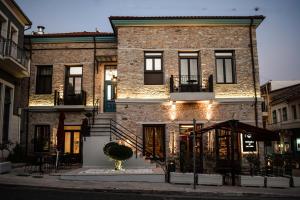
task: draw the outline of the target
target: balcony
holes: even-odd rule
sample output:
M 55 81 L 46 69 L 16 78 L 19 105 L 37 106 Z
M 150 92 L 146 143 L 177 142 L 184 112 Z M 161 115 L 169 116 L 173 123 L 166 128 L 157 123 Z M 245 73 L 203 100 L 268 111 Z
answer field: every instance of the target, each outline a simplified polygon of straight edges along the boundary
M 4 38 L 0 35 L 0 69 L 4 70 L 18 78 L 28 77 L 29 75 L 29 68 L 30 60 L 29 51 L 27 51 L 23 48 L 19 46 L 13 41 L 9 39 Z
M 209 76 L 208 81 L 206 86 L 202 86 L 200 76 L 194 75 L 187 75 L 175 76 L 171 75 L 170 80 L 170 100 L 175 101 L 195 101 L 206 100 L 210 100 L 214 98 L 213 87 L 213 76 L 211 75 Z
M 86 107 L 86 92 L 82 90 L 80 92 L 72 94 L 66 94 L 64 95 L 63 93 L 56 90 L 55 89 L 54 98 L 54 105 L 63 108 L 68 108 L 72 109 L 79 108 L 84 108 L 85 105 Z

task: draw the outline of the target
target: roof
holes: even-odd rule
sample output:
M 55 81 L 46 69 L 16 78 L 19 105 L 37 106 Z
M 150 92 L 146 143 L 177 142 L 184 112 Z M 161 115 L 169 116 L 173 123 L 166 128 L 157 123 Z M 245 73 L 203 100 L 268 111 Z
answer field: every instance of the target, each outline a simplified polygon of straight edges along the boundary
M 186 25 L 184 26 L 191 25 L 249 25 L 253 24 L 253 25 L 257 26 L 263 21 L 265 17 L 261 15 L 257 15 L 255 16 L 110 16 L 109 19 L 115 33 L 116 31 L 116 27 L 121 26 L 142 26 L 165 25 Z
M 269 82 L 271 85 L 271 91 L 282 89 L 288 87 L 295 85 L 300 84 L 300 80 L 288 80 L 284 81 L 269 81 Z
M 283 88 L 272 91 L 272 95 L 271 99 L 270 104 L 273 105 L 286 101 L 290 101 L 295 99 L 299 99 L 300 97 L 300 82 L 299 84 L 293 85 Z
M 145 19 L 149 20 L 168 19 L 166 20 L 179 19 L 252 19 L 263 19 L 266 17 L 261 15 L 256 15 L 254 16 L 110 16 L 109 19 L 112 20 L 124 19 L 135 20 L 141 20 Z
M 32 23 L 25 13 L 23 11 L 19 6 L 14 0 L 5 0 L 6 3 L 13 8 L 13 9 L 16 13 L 16 14 L 20 16 L 22 21 L 23 21 L 24 24 L 29 26 L 33 24 Z
M 234 131 L 241 133 L 245 133 L 245 132 L 249 133 L 249 132 L 253 134 L 253 138 L 257 141 L 278 141 L 279 139 L 279 133 L 269 130 L 254 126 L 244 123 L 240 122 L 237 120 L 229 120 L 224 122 L 218 123 L 213 125 L 196 131 L 196 134 L 203 134 L 211 130 L 218 129 L 220 129 Z
M 26 37 L 34 37 L 43 38 L 50 37 L 48 38 L 63 37 L 82 37 L 99 36 L 114 36 L 114 33 L 110 32 L 88 32 L 85 31 L 81 32 L 74 32 L 56 33 L 48 33 L 40 34 L 26 35 Z

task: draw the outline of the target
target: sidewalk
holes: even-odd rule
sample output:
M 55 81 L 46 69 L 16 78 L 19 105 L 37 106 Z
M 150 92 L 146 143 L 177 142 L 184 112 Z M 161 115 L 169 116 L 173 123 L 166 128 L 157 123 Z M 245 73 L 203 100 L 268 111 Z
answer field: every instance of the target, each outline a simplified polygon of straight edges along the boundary
M 15 169 L 9 174 L 4 174 L 0 175 L 0 184 L 9 185 L 15 185 L 39 187 L 53 188 L 66 189 L 89 190 L 98 191 L 105 191 L 120 192 L 124 193 L 128 192 L 143 193 L 153 193 L 176 194 L 183 194 L 191 196 L 205 195 L 210 196 L 241 196 L 245 195 L 250 196 L 255 196 L 300 197 L 300 188 L 288 188 L 284 189 L 278 188 L 258 188 L 250 187 L 228 186 L 201 186 L 197 185 L 195 191 L 192 185 L 178 185 L 166 183 L 155 183 L 133 182 L 108 182 L 86 181 L 72 181 L 60 180 L 58 175 L 50 175 L 46 174 L 41 177 L 37 178 L 30 176 L 19 176 L 21 168 Z

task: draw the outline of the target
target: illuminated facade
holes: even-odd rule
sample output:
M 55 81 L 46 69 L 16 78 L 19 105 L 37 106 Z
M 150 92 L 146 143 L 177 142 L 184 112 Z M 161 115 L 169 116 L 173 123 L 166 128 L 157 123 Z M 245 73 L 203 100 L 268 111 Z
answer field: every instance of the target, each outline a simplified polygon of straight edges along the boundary
M 157 159 L 162 161 L 173 160 L 184 170 L 189 171 L 189 163 L 184 163 L 184 160 L 189 160 L 191 155 L 190 138 L 188 131 L 191 127 L 192 120 L 196 119 L 198 129 L 223 121 L 234 119 L 250 124 L 260 126 L 261 122 L 259 81 L 258 76 L 259 71 L 256 44 L 256 29 L 263 20 L 264 16 L 242 17 L 109 17 L 114 33 L 87 32 L 48 34 L 35 34 L 26 37 L 31 44 L 32 60 L 29 93 L 29 133 L 36 133 L 29 135 L 28 141 L 36 141 L 35 135 L 40 134 L 49 139 L 50 145 L 45 147 L 45 151 L 55 150 L 55 142 L 50 139 L 55 137 L 61 112 L 65 113 L 65 126 L 79 126 L 86 113 L 96 109 L 98 120 L 109 113 L 116 123 L 125 127 L 136 136 L 142 139 L 142 152 L 148 159 Z M 206 149 L 214 149 L 214 137 L 210 133 L 204 138 Z M 28 145 L 32 153 L 35 145 Z M 70 138 L 77 138 L 76 134 L 72 133 Z M 263 144 L 258 147 L 263 149 Z M 95 132 L 99 129 L 94 128 Z

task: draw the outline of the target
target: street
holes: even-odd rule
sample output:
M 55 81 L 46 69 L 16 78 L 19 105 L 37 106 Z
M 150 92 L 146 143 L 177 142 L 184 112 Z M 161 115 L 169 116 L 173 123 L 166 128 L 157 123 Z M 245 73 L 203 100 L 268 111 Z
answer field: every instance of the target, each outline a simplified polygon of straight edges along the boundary
M 0 189 L 1 199 L 10 200 L 28 200 L 26 199 L 35 200 L 65 200 L 68 198 L 74 200 L 99 200 L 103 199 L 108 200 L 132 199 L 155 200 L 167 200 L 178 199 L 182 200 L 187 199 L 207 199 L 211 200 L 216 199 L 229 199 L 233 200 L 237 199 L 241 199 L 245 200 L 252 199 L 258 200 L 263 199 L 287 199 L 291 200 L 299 198 L 285 197 L 263 196 L 243 196 L 224 196 L 216 194 L 205 194 L 197 196 L 193 195 L 186 194 L 182 194 L 156 193 L 155 192 L 149 193 L 138 193 L 130 192 L 106 191 L 84 190 L 78 190 L 62 189 L 40 188 L 36 187 L 12 186 L 0 185 Z

